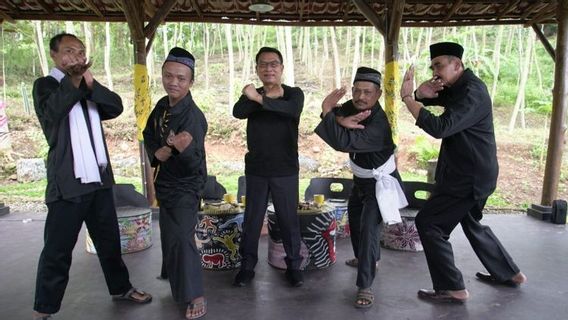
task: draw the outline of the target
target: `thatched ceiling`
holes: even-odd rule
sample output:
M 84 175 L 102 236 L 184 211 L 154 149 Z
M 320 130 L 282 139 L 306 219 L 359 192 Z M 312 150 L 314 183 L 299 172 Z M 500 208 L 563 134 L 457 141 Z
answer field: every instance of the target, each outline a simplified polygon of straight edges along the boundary
M 274 7 L 274 11 L 259 14 L 248 9 L 252 1 L 238 0 L 219 0 L 215 1 L 193 0 L 178 0 L 165 20 L 172 21 L 261 24 L 285 24 L 307 26 L 332 25 L 368 25 L 370 24 L 351 1 L 325 0 L 269 1 Z M 555 15 L 557 4 L 556 0 L 537 1 L 533 0 L 458 0 L 454 1 L 432 0 L 406 0 L 402 20 L 402 26 L 429 26 L 511 24 L 556 23 Z M 0 17 L 3 21 L 26 20 L 65 20 L 88 21 L 126 21 L 122 8 L 125 1 L 143 1 L 147 21 L 151 18 L 167 0 L 0 0 Z M 386 4 L 394 0 L 367 1 L 379 15 L 383 15 L 387 9 Z

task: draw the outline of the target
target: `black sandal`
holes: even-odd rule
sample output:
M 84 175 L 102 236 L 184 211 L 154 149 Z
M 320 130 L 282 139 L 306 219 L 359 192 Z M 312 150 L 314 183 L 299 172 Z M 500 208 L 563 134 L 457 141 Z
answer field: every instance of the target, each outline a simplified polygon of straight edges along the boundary
M 112 296 L 113 300 L 125 301 L 129 301 L 141 304 L 149 303 L 152 299 L 151 295 L 145 292 L 132 287 L 132 288 L 123 294 L 115 295 Z M 134 294 L 138 294 L 141 298 L 136 298 Z

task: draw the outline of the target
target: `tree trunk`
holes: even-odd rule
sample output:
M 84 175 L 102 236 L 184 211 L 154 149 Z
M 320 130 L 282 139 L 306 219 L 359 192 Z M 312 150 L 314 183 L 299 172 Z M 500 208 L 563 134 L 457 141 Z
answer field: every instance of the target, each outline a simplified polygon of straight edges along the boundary
M 210 34 L 208 24 L 203 24 L 204 28 L 203 46 L 204 50 L 204 55 L 203 57 L 204 61 L 205 87 L 205 88 L 209 88 L 209 62 L 210 40 Z
M 36 49 L 38 53 L 38 56 L 43 76 L 47 76 L 49 72 L 48 68 L 48 64 L 45 50 L 43 41 L 44 37 L 43 35 L 41 21 L 33 21 L 33 26 L 35 35 L 34 39 L 36 43 Z
M 359 60 L 360 42 L 361 32 L 361 28 L 362 27 L 358 26 L 355 31 L 354 44 L 352 66 L 352 71 L 351 76 L 349 80 L 350 81 L 355 78 L 356 73 L 358 66 L 360 62 Z
M 332 44 L 333 52 L 334 69 L 335 77 L 335 88 L 340 88 L 341 86 L 341 73 L 339 60 L 339 56 L 335 31 L 336 29 L 337 28 L 333 27 L 329 29 L 330 31 L 330 36 Z
M 228 91 L 229 95 L 228 104 L 228 108 L 229 114 L 232 114 L 232 108 L 235 102 L 234 99 L 235 82 L 234 59 L 233 48 L 232 44 L 232 40 L 231 24 L 225 24 L 225 33 L 227 45 L 229 62 L 229 86 Z
M 106 21 L 105 26 L 105 38 L 104 61 L 104 67 L 107 80 L 108 87 L 112 92 L 113 90 L 113 85 L 111 67 L 111 60 L 110 56 L 111 50 L 111 44 L 110 23 Z
M 525 90 L 528 77 L 530 69 L 530 64 L 532 52 L 532 47 L 535 40 L 535 32 L 529 32 L 529 36 L 527 38 L 527 44 L 525 48 L 524 61 L 520 65 L 522 68 L 521 72 L 518 92 L 517 97 L 512 115 L 508 127 L 509 131 L 512 131 L 514 129 L 517 116 L 522 107 L 523 102 L 525 98 Z
M 286 39 L 285 43 L 286 47 L 286 53 L 287 59 L 285 62 L 285 66 L 284 71 L 286 75 L 286 83 L 290 86 L 295 87 L 294 62 L 294 58 L 292 44 L 292 27 L 286 25 L 285 30 L 285 35 Z
M 87 22 L 83 22 L 84 36 L 84 43 L 86 51 L 85 53 L 87 58 L 90 60 L 90 55 L 91 57 L 93 38 L 91 28 L 91 23 Z
M 493 72 L 493 84 L 491 94 L 491 100 L 494 101 L 495 95 L 497 91 L 497 87 L 500 70 L 500 64 L 501 46 L 504 27 L 505 26 L 501 25 L 498 30 L 497 38 L 495 39 L 495 43 L 493 53 L 493 58 L 494 68 L 492 68 Z
M 168 43 L 168 28 L 167 24 L 164 24 L 162 28 L 162 32 L 164 53 L 164 61 L 167 57 L 170 49 Z

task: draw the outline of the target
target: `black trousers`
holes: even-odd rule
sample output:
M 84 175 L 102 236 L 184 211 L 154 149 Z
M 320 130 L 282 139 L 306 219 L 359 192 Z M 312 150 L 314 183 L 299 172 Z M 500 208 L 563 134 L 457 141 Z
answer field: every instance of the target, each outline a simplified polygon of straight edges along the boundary
M 460 198 L 447 195 L 434 193 L 416 217 L 416 224 L 424 250 L 433 284 L 434 290 L 460 290 L 465 289 L 462 275 L 455 265 L 452 247 L 449 241 L 450 235 L 457 224 L 461 224 L 463 230 L 474 251 L 488 272 L 498 280 L 502 281 L 510 279 L 520 271 L 498 239 L 489 227 L 479 223 L 487 199 L 477 200 L 472 197 Z
M 240 249 L 242 260 L 240 269 L 253 271 L 258 261 L 258 247 L 259 239 L 267 207 L 269 192 L 270 192 L 281 233 L 283 245 L 287 256 L 285 259 L 288 269 L 292 269 L 296 270 L 300 269 L 302 258 L 300 254 L 301 237 L 299 219 L 297 213 L 299 180 L 298 175 L 279 177 L 263 177 L 250 175 L 246 175 L 246 205 L 244 217 L 242 239 Z
M 126 293 L 132 287 L 127 269 L 121 257 L 120 238 L 112 191 L 110 188 L 96 191 L 80 197 L 79 202 L 73 202 L 61 200 L 47 204 L 48 210 L 44 233 L 44 247 L 40 256 L 37 273 L 34 309 L 38 312 L 52 314 L 59 311 L 68 281 L 72 258 L 72 253 L 84 220 L 96 250 L 98 258 L 102 268 L 108 289 L 111 295 Z
M 170 284 L 172 295 L 175 301 L 179 303 L 190 303 L 193 299 L 203 296 L 203 280 L 200 254 L 195 241 L 195 229 L 197 221 L 197 214 L 199 206 L 199 200 L 197 195 L 189 194 L 183 197 L 188 197 L 187 201 L 182 201 L 191 205 L 187 207 L 176 207 L 172 208 L 160 207 L 160 215 L 159 220 L 163 261 Z
M 370 288 L 373 282 L 376 274 L 376 263 L 380 258 L 380 247 L 379 245 L 380 231 L 379 225 L 382 220 L 375 194 L 375 181 L 373 178 L 371 183 L 360 185 L 355 183 L 349 199 L 348 210 L 348 216 L 351 233 L 351 242 L 355 256 L 358 260 L 358 270 L 356 284 L 358 288 Z

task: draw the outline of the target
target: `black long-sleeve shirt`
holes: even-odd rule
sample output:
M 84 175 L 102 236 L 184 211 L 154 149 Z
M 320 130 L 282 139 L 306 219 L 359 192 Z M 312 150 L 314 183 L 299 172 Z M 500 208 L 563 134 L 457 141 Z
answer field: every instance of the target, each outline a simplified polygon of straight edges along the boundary
M 170 207 L 183 207 L 185 203 L 184 195 L 193 194 L 200 196 L 205 184 L 207 176 L 206 157 L 204 142 L 208 126 L 205 116 L 192 99 L 191 92 L 174 106 L 170 107 L 167 95 L 159 100 L 149 117 L 145 128 L 143 132 L 144 142 L 152 167 L 157 167 L 157 175 L 155 179 L 156 196 L 161 206 Z M 194 138 L 188 147 L 180 153 L 172 146 L 172 156 L 164 162 L 159 161 L 154 154 L 160 148 L 166 145 L 166 139 L 171 129 L 175 135 L 185 130 Z M 168 120 L 164 132 L 161 131 L 166 111 Z
M 95 80 L 90 91 L 83 79 L 78 88 L 74 87 L 70 79 L 67 75 L 59 82 L 51 76 L 36 79 L 33 88 L 33 96 L 35 111 L 49 146 L 47 161 L 47 184 L 45 200 L 48 203 L 59 200 L 77 200 L 79 196 L 84 195 L 102 188 L 111 188 L 114 182 L 108 151 L 105 141 L 105 151 L 109 162 L 107 166 L 101 173 L 101 183 L 93 183 L 83 184 L 79 179 L 75 178 L 72 153 L 69 120 L 69 114 L 74 105 L 81 100 L 90 100 L 96 104 L 101 120 L 106 120 L 118 117 L 123 111 L 122 102 L 120 96 L 103 86 Z M 90 118 L 86 117 L 87 123 Z
M 395 145 L 392 139 L 392 132 L 388 120 L 384 111 L 378 102 L 371 109 L 371 115 L 360 123 L 365 126 L 365 129 L 350 129 L 343 127 L 336 122 L 336 115 L 345 116 L 353 115 L 359 112 L 354 106 L 352 100 L 348 100 L 339 108 L 327 113 L 315 130 L 315 133 L 323 139 L 326 143 L 337 151 L 348 152 L 351 160 L 360 167 L 367 169 L 371 169 L 379 167 L 387 161 L 394 151 Z
M 496 144 L 493 124 L 492 105 L 486 86 L 471 70 L 466 69 L 461 77 L 452 86 L 442 90 L 437 98 L 418 100 L 425 105 L 438 105 L 445 108 L 444 112 L 439 116 L 434 115 L 426 109 L 422 108 L 416 121 L 416 125 L 435 138 L 441 138 L 442 140 L 436 172 L 436 191 L 443 193 L 465 197 L 471 194 L 477 199 L 482 199 L 487 197 L 495 190 L 498 173 L 498 165 L 496 153 Z
M 253 175 L 268 177 L 288 176 L 298 174 L 299 170 L 298 155 L 298 128 L 304 101 L 304 94 L 300 88 L 282 85 L 284 92 L 283 97 L 273 99 L 263 95 L 263 105 L 248 99 L 244 94 L 233 107 L 233 116 L 239 119 L 247 119 L 247 140 L 248 152 L 245 157 L 245 173 Z M 262 93 L 262 88 L 257 88 L 257 92 Z
M 352 100 L 349 100 L 340 107 L 333 110 L 333 112 L 328 112 L 316 128 L 315 133 L 319 136 L 330 146 L 336 150 L 342 152 L 348 152 L 351 160 L 360 167 L 366 169 L 372 169 L 377 168 L 384 164 L 393 154 L 395 149 L 395 145 L 392 139 L 392 132 L 388 120 L 384 111 L 378 102 L 371 108 L 371 115 L 360 123 L 366 127 L 363 129 L 348 129 L 338 124 L 336 120 L 336 115 L 345 116 L 353 115 L 359 112 L 353 104 Z M 375 179 L 366 179 L 354 177 L 354 182 L 358 184 L 364 184 L 374 188 Z M 391 175 L 400 181 L 400 177 L 396 169 Z

